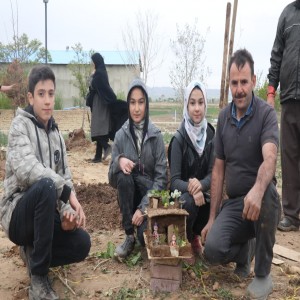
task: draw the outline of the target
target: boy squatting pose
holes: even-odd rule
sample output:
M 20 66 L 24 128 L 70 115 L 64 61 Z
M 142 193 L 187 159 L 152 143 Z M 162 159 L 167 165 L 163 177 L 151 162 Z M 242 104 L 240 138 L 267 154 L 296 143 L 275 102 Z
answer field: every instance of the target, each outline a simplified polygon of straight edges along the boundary
M 0 218 L 2 226 L 10 240 L 20 246 L 20 254 L 27 266 L 28 272 L 31 278 L 31 284 L 29 290 L 29 299 L 60 299 L 52 288 L 48 276 L 49 268 L 81 261 L 85 259 L 89 252 L 91 244 L 89 234 L 84 230 L 86 218 L 82 208 L 77 199 L 71 179 L 71 175 L 66 159 L 66 149 L 63 138 L 52 116 L 55 100 L 55 76 L 52 70 L 47 66 L 38 66 L 33 68 L 29 76 L 28 96 L 29 104 L 25 109 L 18 108 L 16 116 L 12 122 L 8 139 L 6 167 L 6 173 L 4 183 L 4 195 L 0 202 Z

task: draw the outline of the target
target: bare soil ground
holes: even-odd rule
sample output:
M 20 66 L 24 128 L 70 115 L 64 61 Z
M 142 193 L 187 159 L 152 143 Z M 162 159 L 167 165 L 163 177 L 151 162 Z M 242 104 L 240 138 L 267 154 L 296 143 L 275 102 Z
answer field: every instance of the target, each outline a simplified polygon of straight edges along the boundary
M 150 292 L 150 264 L 145 249 L 136 247 L 135 253 L 141 252 L 141 260 L 134 266 L 108 258 L 100 258 L 100 254 L 106 252 L 109 241 L 116 245 L 123 241 L 124 235 L 121 226 L 121 220 L 117 200 L 116 191 L 107 184 L 108 163 L 93 164 L 87 161 L 93 157 L 95 149 L 93 144 L 85 143 L 69 149 L 68 159 L 73 176 L 76 190 L 87 216 L 87 228 L 92 238 L 92 247 L 89 257 L 83 262 L 50 270 L 50 276 L 53 281 L 54 287 L 61 299 L 247 299 L 244 295 L 245 289 L 253 276 L 253 263 L 251 275 L 247 279 L 242 280 L 233 274 L 234 265 L 230 264 L 225 266 L 207 267 L 202 263 L 202 267 L 193 268 L 189 267 L 183 269 L 183 282 L 180 290 L 171 294 Z M 26 268 L 19 256 L 19 248 L 9 241 L 0 228 L 0 299 L 28 299 L 27 293 L 30 282 L 26 272 Z M 268 299 L 300 299 L 300 273 L 289 274 L 288 267 L 293 266 L 300 267 L 300 263 L 275 255 L 275 257 L 284 261 L 280 266 L 272 265 L 272 273 L 274 285 L 274 291 Z M 277 232 L 276 243 L 293 250 L 300 251 L 300 246 L 299 232 L 285 233 Z M 4 161 L 0 161 L 0 195 L 2 191 L 2 182 L 4 175 Z

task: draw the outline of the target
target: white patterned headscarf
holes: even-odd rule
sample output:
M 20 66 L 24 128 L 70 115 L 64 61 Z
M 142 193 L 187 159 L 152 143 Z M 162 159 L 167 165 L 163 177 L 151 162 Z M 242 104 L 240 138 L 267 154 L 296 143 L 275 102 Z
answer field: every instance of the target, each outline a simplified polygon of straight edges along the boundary
M 204 150 L 207 134 L 206 132 L 207 128 L 207 122 L 206 118 L 207 108 L 207 99 L 206 92 L 205 88 L 203 84 L 197 81 L 193 81 L 185 88 L 184 99 L 184 103 L 183 116 L 185 123 L 185 127 L 186 131 L 192 142 L 196 150 L 200 157 L 202 156 Z M 199 124 L 195 124 L 190 117 L 188 111 L 188 106 L 190 95 L 195 87 L 199 87 L 203 94 L 204 98 L 205 107 L 205 111 L 203 119 Z

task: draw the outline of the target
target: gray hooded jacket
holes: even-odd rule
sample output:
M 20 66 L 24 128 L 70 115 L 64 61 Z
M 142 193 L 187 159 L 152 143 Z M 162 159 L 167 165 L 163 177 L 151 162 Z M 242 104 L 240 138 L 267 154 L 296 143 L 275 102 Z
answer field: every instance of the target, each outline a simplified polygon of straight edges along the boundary
M 0 202 L 0 218 L 2 226 L 8 236 L 10 222 L 13 211 L 16 205 L 28 188 L 38 181 L 43 178 L 51 178 L 55 184 L 57 193 L 57 205 L 60 212 L 61 216 L 65 210 L 73 210 L 68 202 L 68 197 L 73 186 L 71 179 L 71 175 L 66 160 L 66 150 L 63 138 L 59 132 L 53 119 L 50 120 L 51 123 L 48 132 L 38 124 L 37 119 L 30 113 L 22 109 L 18 108 L 16 115 L 11 125 L 8 140 L 6 164 L 6 171 L 4 183 L 4 195 Z M 63 200 L 58 200 L 64 198 Z
M 139 80 L 135 80 L 129 88 L 129 92 L 136 86 L 142 87 L 146 94 L 146 103 L 145 130 L 146 134 L 141 149 L 141 154 L 139 155 L 130 130 L 130 117 L 116 134 L 112 154 L 112 158 L 109 170 L 109 183 L 115 188 L 117 188 L 117 173 L 121 171 L 119 167 L 119 157 L 125 157 L 136 163 L 136 164 L 140 169 L 146 180 L 148 179 L 154 182 L 151 189 L 160 190 L 166 189 L 167 181 L 167 164 L 164 144 L 162 135 L 160 131 L 149 119 L 149 105 L 147 91 L 143 82 Z M 147 195 L 144 195 L 138 208 L 143 212 L 148 204 L 148 199 Z

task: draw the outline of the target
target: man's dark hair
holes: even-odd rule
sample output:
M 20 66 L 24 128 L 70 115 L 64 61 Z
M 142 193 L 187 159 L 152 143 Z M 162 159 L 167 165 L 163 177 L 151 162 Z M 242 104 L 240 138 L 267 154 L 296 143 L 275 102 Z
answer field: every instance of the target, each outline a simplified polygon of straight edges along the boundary
M 51 68 L 47 66 L 41 65 L 42 66 L 37 66 L 32 69 L 29 75 L 28 80 L 28 91 L 33 95 L 36 84 L 40 81 L 50 80 L 53 81 L 55 88 L 55 77 L 54 73 Z
M 254 62 L 252 56 L 249 51 L 248 51 L 245 49 L 239 49 L 241 50 L 237 50 L 230 59 L 228 67 L 228 72 L 230 72 L 231 67 L 234 62 L 239 70 L 244 67 L 244 66 L 248 61 L 251 71 L 251 76 L 255 75 L 254 74 Z

